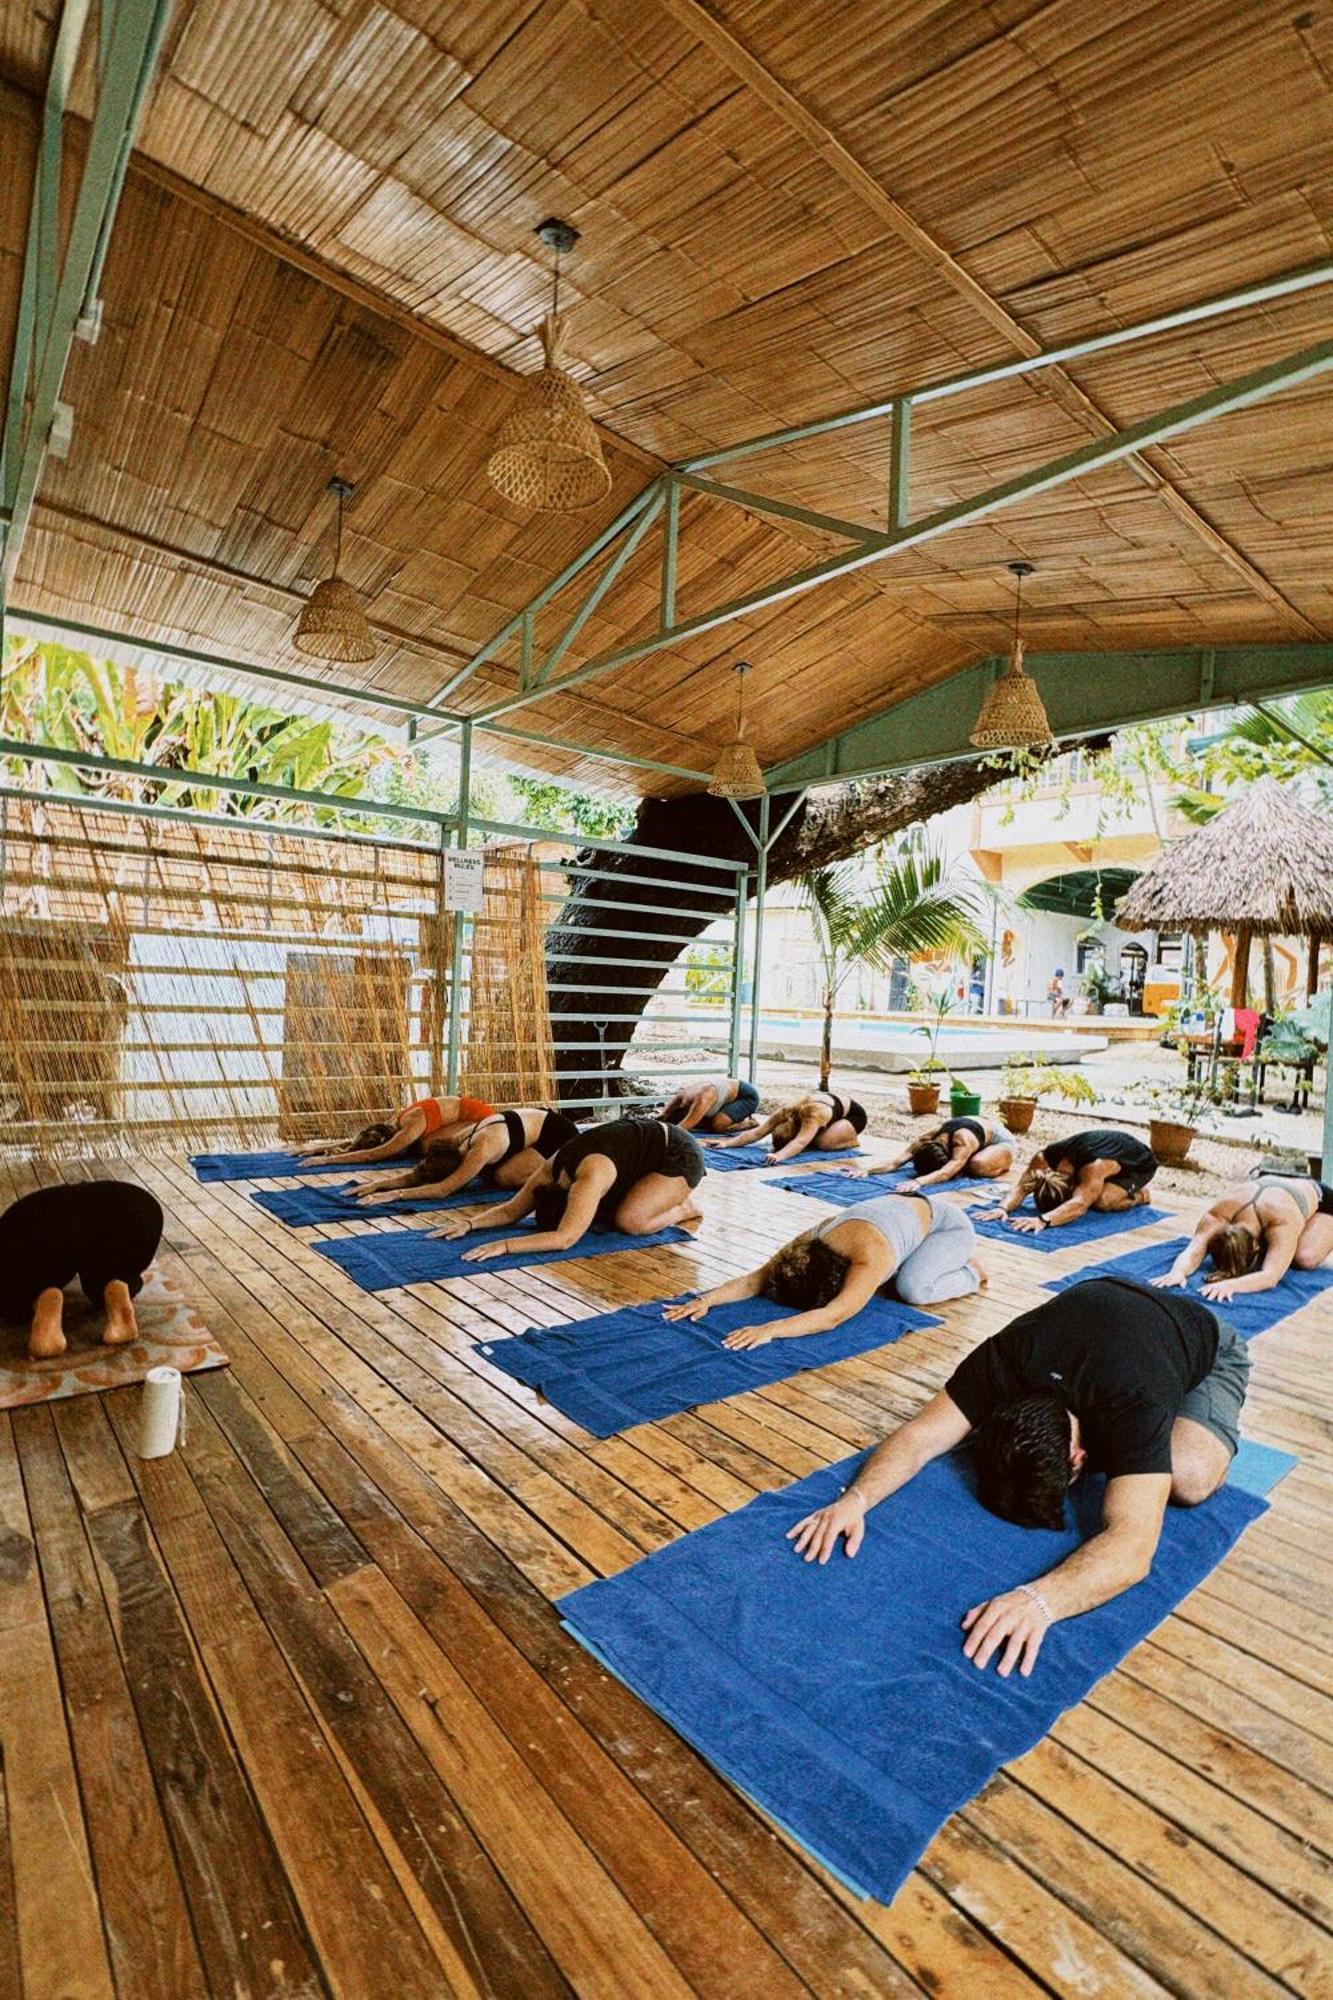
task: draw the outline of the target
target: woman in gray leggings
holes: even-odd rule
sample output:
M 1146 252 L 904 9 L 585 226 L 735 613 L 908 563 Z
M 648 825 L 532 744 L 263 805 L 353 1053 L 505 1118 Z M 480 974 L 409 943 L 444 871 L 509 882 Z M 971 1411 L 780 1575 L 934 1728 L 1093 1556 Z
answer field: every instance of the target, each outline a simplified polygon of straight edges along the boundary
M 770 1340 L 826 1331 L 849 1320 L 892 1278 L 898 1299 L 917 1306 L 935 1304 L 974 1293 L 988 1281 L 978 1257 L 975 1233 L 966 1211 L 943 1200 L 891 1192 L 829 1217 L 782 1248 L 761 1267 L 691 1299 L 664 1309 L 667 1320 L 699 1320 L 715 1305 L 761 1296 L 799 1309 L 793 1318 L 733 1331 L 722 1342 L 728 1349 L 752 1348 Z

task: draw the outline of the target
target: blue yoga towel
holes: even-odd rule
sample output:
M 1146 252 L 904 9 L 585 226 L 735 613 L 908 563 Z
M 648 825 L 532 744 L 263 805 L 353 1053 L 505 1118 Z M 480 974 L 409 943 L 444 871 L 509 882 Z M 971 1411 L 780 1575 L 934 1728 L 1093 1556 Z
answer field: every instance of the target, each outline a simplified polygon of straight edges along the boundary
M 596 1435 L 609 1436 L 633 1425 L 665 1417 L 882 1346 L 919 1327 L 939 1324 L 937 1319 L 898 1302 L 876 1297 L 851 1320 L 830 1332 L 771 1342 L 754 1350 L 732 1351 L 721 1346 L 723 1336 L 737 1328 L 795 1316 L 793 1310 L 762 1298 L 716 1306 L 702 1322 L 666 1322 L 661 1302 L 633 1307 L 560 1326 L 530 1329 L 521 1335 L 483 1344 L 478 1350 L 504 1372 L 542 1392 L 552 1404 Z
M 1289 1270 L 1277 1286 L 1265 1292 L 1240 1294 L 1210 1307 L 1229 1322 L 1248 1341 L 1333 1290 L 1333 1267 L 1326 1266 L 1314 1271 Z M 1078 1281 L 1096 1277 L 1124 1278 L 1145 1285 L 1168 1270 L 1183 1244 L 1179 1241 L 1157 1243 L 1053 1281 L 1044 1289 L 1061 1290 Z M 1192 1276 L 1186 1289 L 1197 1298 L 1207 1278 L 1207 1265 L 1203 1271 Z
M 423 1200 L 406 1193 L 400 1198 L 368 1207 L 360 1205 L 348 1192 L 349 1185 L 341 1187 L 302 1186 L 297 1188 L 253 1191 L 249 1199 L 277 1218 L 292 1227 L 355 1221 L 366 1222 L 381 1218 L 501 1202 L 513 1191 L 486 1187 L 466 1189 L 443 1200 L 437 1197 Z
M 714 1146 L 702 1146 L 709 1172 L 729 1172 L 768 1166 L 772 1163 L 773 1150 L 767 1142 L 762 1142 L 723 1151 Z M 820 1152 L 810 1151 L 796 1156 L 783 1164 L 792 1167 L 800 1160 L 849 1158 L 862 1156 L 862 1149 L 855 1147 Z
M 784 1189 L 813 1197 L 837 1206 L 850 1207 L 887 1193 L 894 1192 L 902 1179 L 911 1177 L 910 1165 L 892 1173 L 866 1178 L 840 1173 L 815 1171 L 810 1173 L 776 1177 L 772 1183 Z
M 1294 1455 L 1242 1437 L 1228 1474 L 1228 1483 L 1257 1496 L 1267 1496 L 1298 1462 Z
M 465 1253 L 487 1239 L 475 1233 L 460 1239 L 443 1240 L 425 1231 L 376 1232 L 312 1245 L 315 1250 L 335 1262 L 364 1289 L 371 1291 L 462 1276 L 475 1277 L 503 1270 L 519 1269 L 546 1263 L 599 1256 L 624 1250 L 642 1250 L 692 1241 L 688 1231 L 675 1226 L 649 1235 L 631 1235 L 594 1226 L 577 1244 L 563 1250 L 521 1251 L 476 1264 L 463 1261 Z M 507 1234 L 519 1238 L 531 1225 L 520 1224 Z
M 979 1217 L 974 1209 L 969 1213 L 978 1234 L 1045 1253 L 1051 1253 L 1095 1241 L 1100 1238 L 1142 1228 L 1164 1219 L 1166 1212 L 1149 1206 L 1141 1206 L 1127 1210 L 1111 1212 L 1089 1211 L 1075 1221 L 1030 1234 L 1012 1229 L 1001 1219 Z M 1091 1272 L 1083 1271 L 1079 1276 L 1089 1276 Z
M 976 1670 L 963 1656 L 960 1620 L 970 1606 L 1048 1571 L 1100 1523 L 1101 1481 L 1080 1482 L 1073 1500 L 1077 1526 L 1058 1532 L 1018 1528 L 983 1511 L 973 1496 L 969 1453 L 939 1459 L 868 1516 L 865 1542 L 854 1561 L 838 1552 L 824 1568 L 797 1558 L 783 1537 L 789 1526 L 838 1495 L 861 1462 L 861 1454 L 768 1495 L 560 1601 L 562 1619 L 581 1642 L 857 1893 L 890 1901 L 944 1820 L 975 1795 L 1000 1766 L 1025 1753 L 1208 1574 L 1268 1503 L 1231 1485 L 1197 1508 L 1169 1510 L 1150 1577 L 1097 1609 L 1051 1627 L 1031 1678 Z
M 189 1157 L 189 1162 L 201 1182 L 229 1181 L 239 1179 L 258 1179 L 336 1173 L 346 1176 L 352 1169 L 346 1161 L 333 1164 L 303 1159 L 287 1149 L 253 1153 L 207 1153 Z M 356 1164 L 356 1172 L 380 1169 L 404 1170 L 404 1158 L 398 1158 Z

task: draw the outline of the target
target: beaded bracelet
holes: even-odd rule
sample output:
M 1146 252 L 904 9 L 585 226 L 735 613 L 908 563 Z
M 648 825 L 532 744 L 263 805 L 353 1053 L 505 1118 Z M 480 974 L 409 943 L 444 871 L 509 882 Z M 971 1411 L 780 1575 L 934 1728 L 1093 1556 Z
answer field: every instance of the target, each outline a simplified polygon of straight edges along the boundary
M 1044 1616 L 1048 1624 L 1054 1621 L 1054 1615 L 1049 1604 L 1041 1592 L 1031 1584 L 1021 1582 L 1016 1588 L 1020 1593 L 1029 1597 L 1037 1606 Z

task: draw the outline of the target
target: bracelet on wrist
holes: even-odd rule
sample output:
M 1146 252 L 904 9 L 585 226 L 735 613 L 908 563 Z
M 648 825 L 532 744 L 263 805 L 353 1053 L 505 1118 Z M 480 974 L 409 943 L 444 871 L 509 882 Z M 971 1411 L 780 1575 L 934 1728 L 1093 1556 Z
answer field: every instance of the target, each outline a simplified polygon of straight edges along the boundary
M 1054 1614 L 1048 1602 L 1042 1593 L 1033 1585 L 1026 1583 L 1022 1583 L 1016 1586 L 1017 1591 L 1031 1599 L 1042 1613 L 1048 1625 L 1054 1622 Z

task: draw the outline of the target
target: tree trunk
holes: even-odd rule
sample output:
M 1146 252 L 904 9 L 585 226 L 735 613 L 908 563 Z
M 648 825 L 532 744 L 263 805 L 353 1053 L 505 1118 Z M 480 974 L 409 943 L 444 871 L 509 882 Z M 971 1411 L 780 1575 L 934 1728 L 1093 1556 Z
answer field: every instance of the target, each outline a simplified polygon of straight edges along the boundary
M 832 1061 L 832 1043 L 834 1012 L 836 997 L 835 989 L 830 985 L 824 991 L 824 1015 L 820 1059 L 819 1089 L 826 1092 L 830 1081 Z
M 1240 925 L 1235 938 L 1230 1005 L 1234 1008 L 1243 1008 L 1247 1005 L 1248 973 L 1252 936 L 1250 926 Z
M 592 1045 L 560 1052 L 561 1097 L 584 1097 L 597 1070 L 618 1070 L 644 1009 L 686 945 L 734 907 L 733 877 L 691 863 L 689 856 L 745 861 L 753 872 L 755 848 L 728 801 L 698 794 L 642 803 L 626 854 L 590 851 L 574 858 L 569 896 L 547 937 L 547 970 L 555 1041 Z M 814 795 L 796 810 L 769 855 L 769 886 L 860 853 L 880 840 L 973 798 L 998 781 L 993 758 L 975 758 L 841 787 Z M 670 891 L 615 879 L 646 873 L 679 886 L 681 913 L 649 916 L 617 905 L 672 901 Z M 681 860 L 645 859 L 632 851 L 635 844 L 672 850 Z M 789 792 L 771 797 L 772 821 L 779 823 L 795 795 Z M 624 935 L 648 928 L 666 934 L 661 944 Z M 758 829 L 758 806 L 748 802 L 742 809 L 747 825 Z M 626 958 L 650 962 L 642 967 L 608 963 Z M 579 863 L 598 868 L 596 877 L 580 872 Z

